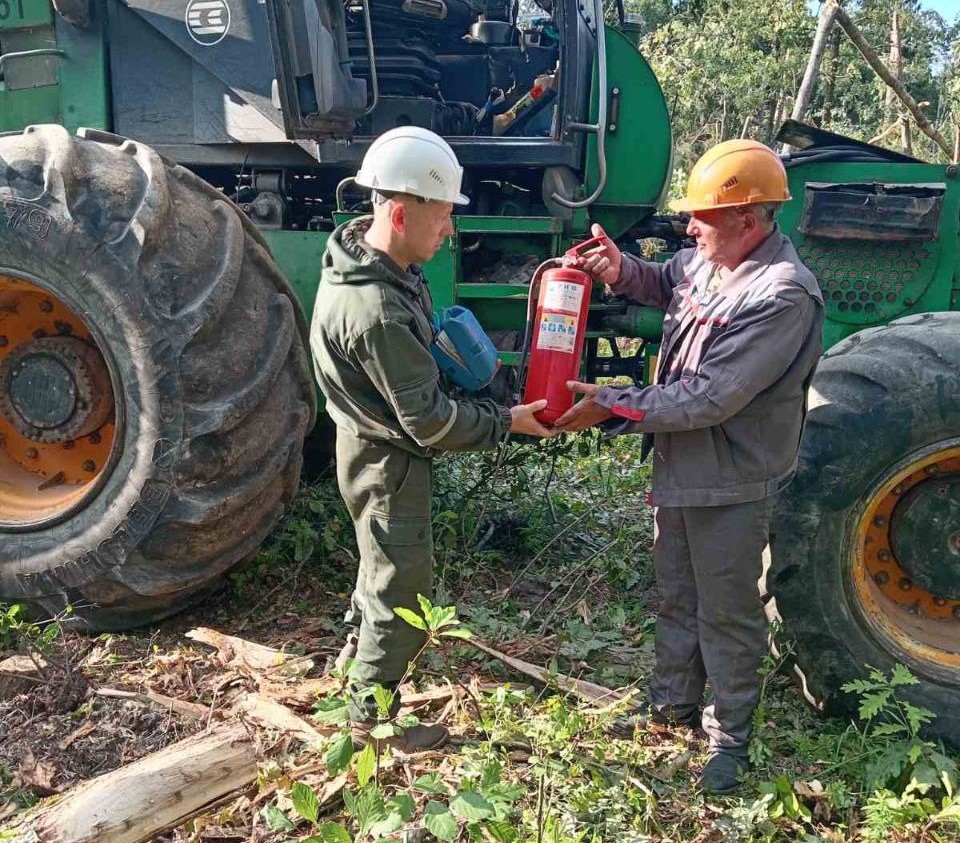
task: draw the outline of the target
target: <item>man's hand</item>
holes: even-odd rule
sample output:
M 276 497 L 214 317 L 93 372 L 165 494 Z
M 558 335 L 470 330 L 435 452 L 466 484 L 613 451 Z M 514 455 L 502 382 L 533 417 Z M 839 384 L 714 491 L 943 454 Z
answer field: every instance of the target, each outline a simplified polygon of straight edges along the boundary
M 559 434 L 558 430 L 546 427 L 534 418 L 534 414 L 546 408 L 548 402 L 545 398 L 538 401 L 523 405 L 517 405 L 510 408 L 511 418 L 510 432 L 531 435 L 543 438 L 551 438 Z
M 585 383 L 574 381 L 567 381 L 567 387 L 573 392 L 587 396 L 576 404 L 556 421 L 555 427 L 560 430 L 570 432 L 580 431 L 598 424 L 612 417 L 612 412 L 594 401 L 593 396 L 602 388 L 594 384 Z
M 620 279 L 622 260 L 621 252 L 614 243 L 605 233 L 601 226 L 596 223 L 592 225 L 591 232 L 594 237 L 604 237 L 603 242 L 598 246 L 582 255 L 572 258 L 564 258 L 564 263 L 573 266 L 584 271 L 595 280 L 610 285 L 615 285 Z

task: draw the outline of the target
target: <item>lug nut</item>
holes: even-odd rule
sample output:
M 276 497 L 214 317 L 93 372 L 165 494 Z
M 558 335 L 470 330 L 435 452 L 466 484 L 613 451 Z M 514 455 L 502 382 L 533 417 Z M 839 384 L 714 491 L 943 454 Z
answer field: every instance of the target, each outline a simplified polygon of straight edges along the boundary
M 877 555 L 878 559 L 883 562 L 887 562 L 891 560 L 892 556 L 890 550 L 884 548 L 879 551 Z
M 89 435 L 88 440 L 91 444 L 99 444 L 101 441 L 101 436 L 99 432 L 95 431 Z
M 887 521 L 885 517 L 881 516 L 877 516 L 872 520 L 875 527 L 881 528 L 886 526 Z
M 956 605 L 958 606 L 955 606 L 952 612 L 953 616 L 957 619 L 960 620 L 960 605 Z
M 877 584 L 882 586 L 888 584 L 890 577 L 887 571 L 879 571 L 874 575 L 874 579 Z
M 33 447 L 29 447 L 26 452 L 28 458 L 32 459 L 36 459 L 38 456 L 38 450 Z
M 891 490 L 892 494 L 897 495 L 898 495 L 902 494 L 903 490 L 902 486 L 898 485 Z
M 941 607 L 945 605 L 946 605 L 946 600 L 943 598 L 935 597 L 934 600 L 935 605 Z
M 45 329 L 40 328 L 33 330 L 32 336 L 36 339 L 40 339 L 47 336 Z
M 96 468 L 95 464 L 93 460 L 87 460 L 83 463 L 82 467 L 85 471 L 89 472 L 93 472 Z
M 898 586 L 901 590 L 905 591 L 909 591 L 912 587 L 912 583 L 910 579 L 906 577 L 902 577 L 898 582 Z
M 45 313 L 49 313 L 53 311 L 54 307 L 52 302 L 48 300 L 42 300 L 39 305 L 40 310 Z
M 75 441 L 69 440 L 63 443 L 63 448 L 66 450 L 72 450 L 75 446 Z
M 936 463 L 925 467 L 925 472 L 929 475 L 936 475 L 939 471 L 939 467 Z

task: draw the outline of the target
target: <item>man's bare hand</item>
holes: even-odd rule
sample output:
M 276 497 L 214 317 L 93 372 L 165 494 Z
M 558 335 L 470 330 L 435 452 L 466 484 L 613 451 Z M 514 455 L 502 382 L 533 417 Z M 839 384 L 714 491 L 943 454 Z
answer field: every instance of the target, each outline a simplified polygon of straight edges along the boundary
M 615 285 L 619 280 L 621 272 L 622 260 L 621 252 L 614 243 L 605 233 L 601 226 L 596 223 L 592 225 L 591 232 L 594 237 L 604 237 L 603 242 L 598 246 L 585 253 L 574 258 L 564 258 L 564 263 L 573 266 L 584 271 L 595 280 L 610 285 Z
M 555 429 L 546 427 L 534 418 L 534 414 L 546 408 L 548 402 L 545 398 L 541 400 L 523 405 L 517 405 L 510 408 L 511 418 L 510 432 L 536 436 L 542 438 L 551 438 L 558 435 L 559 431 Z
M 559 430 L 570 432 L 580 431 L 596 425 L 612 417 L 613 412 L 594 401 L 593 396 L 602 388 L 594 384 L 572 381 L 567 381 L 567 387 L 575 393 L 582 394 L 586 396 L 558 419 L 554 426 Z

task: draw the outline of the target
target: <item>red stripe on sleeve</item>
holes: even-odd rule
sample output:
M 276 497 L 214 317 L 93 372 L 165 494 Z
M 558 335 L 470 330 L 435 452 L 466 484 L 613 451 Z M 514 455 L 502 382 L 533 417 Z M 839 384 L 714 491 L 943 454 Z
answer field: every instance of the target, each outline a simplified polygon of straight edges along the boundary
M 614 415 L 625 418 L 631 421 L 638 422 L 642 421 L 645 417 L 646 413 L 642 410 L 632 409 L 619 404 L 615 404 L 611 407 L 611 411 Z

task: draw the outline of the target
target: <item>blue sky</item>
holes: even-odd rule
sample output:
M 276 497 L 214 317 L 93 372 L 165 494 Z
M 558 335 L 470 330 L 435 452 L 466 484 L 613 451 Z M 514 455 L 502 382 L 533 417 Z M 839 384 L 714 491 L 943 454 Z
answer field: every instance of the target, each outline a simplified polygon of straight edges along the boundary
M 950 21 L 960 14 L 960 0 L 922 0 L 922 6 L 938 12 L 943 16 L 945 20 Z

